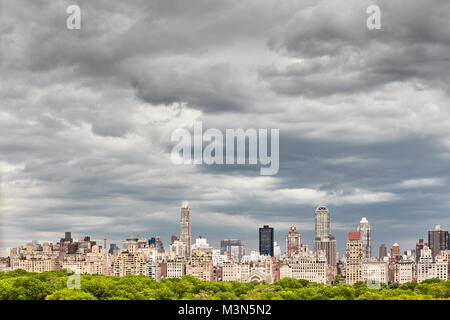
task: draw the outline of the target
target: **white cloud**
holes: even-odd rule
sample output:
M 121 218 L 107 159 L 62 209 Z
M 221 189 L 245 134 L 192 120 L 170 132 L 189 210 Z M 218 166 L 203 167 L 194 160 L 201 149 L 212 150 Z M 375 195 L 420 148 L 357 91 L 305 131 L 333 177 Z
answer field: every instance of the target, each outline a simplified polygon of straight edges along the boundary
M 279 189 L 274 191 L 274 196 L 269 200 L 274 201 L 279 201 L 283 202 L 287 201 L 292 203 L 318 205 L 323 204 L 328 205 L 361 204 L 374 203 L 398 200 L 399 196 L 389 192 L 373 192 L 366 190 L 356 188 L 352 190 L 346 190 L 324 191 L 306 188 L 301 188 L 299 189 Z
M 405 180 L 398 184 L 396 185 L 400 188 L 407 188 L 405 189 L 412 188 L 422 188 L 438 186 L 442 186 L 446 184 L 446 178 L 425 178 L 421 179 L 413 179 Z

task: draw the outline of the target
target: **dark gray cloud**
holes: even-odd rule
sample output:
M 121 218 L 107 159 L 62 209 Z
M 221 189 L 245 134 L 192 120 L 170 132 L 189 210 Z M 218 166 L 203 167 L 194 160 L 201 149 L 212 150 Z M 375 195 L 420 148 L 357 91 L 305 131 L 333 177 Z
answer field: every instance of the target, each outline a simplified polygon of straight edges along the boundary
M 372 1 L 205 1 L 79 1 L 82 12 L 82 30 L 66 30 L 66 8 L 71 1 L 30 1 L 1 2 L 0 33 L 0 157 L 2 246 L 12 246 L 34 239 L 54 241 L 70 229 L 77 237 L 88 234 L 99 240 L 107 238 L 116 242 L 129 235 L 162 236 L 166 243 L 171 235 L 179 233 L 179 208 L 182 201 L 189 200 L 192 209 L 193 235 L 206 237 L 215 247 L 221 238 L 240 238 L 251 248 L 257 248 L 257 229 L 263 224 L 275 225 L 277 241 L 283 245 L 288 226 L 297 225 L 306 243 L 313 243 L 314 206 L 325 203 L 331 209 L 333 233 L 337 236 L 339 251 L 343 252 L 346 232 L 353 230 L 362 216 L 366 216 L 374 228 L 374 248 L 383 242 L 389 246 L 396 242 L 408 249 L 436 223 L 450 228 L 448 192 L 450 147 L 449 79 L 450 10 L 448 1 L 376 1 L 381 8 L 382 30 L 368 30 L 366 8 Z M 205 128 L 280 128 L 280 170 L 276 176 L 261 177 L 257 166 L 176 166 L 170 161 L 171 133 L 178 127 L 191 128 L 194 120 L 202 120 Z
M 382 28 L 378 32 L 364 28 L 367 16 L 364 11 L 373 2 L 367 1 L 348 1 L 344 4 L 333 1 L 321 1 L 317 5 L 300 10 L 275 34 L 269 40 L 270 47 L 299 60 L 282 67 L 273 65 L 267 68 L 262 68 L 260 73 L 262 78 L 267 79 L 273 89 L 279 93 L 291 95 L 311 95 L 317 97 L 329 94 L 346 94 L 354 92 L 367 92 L 380 89 L 390 83 L 403 82 L 416 82 L 422 87 L 448 90 L 449 79 L 446 70 L 450 67 L 448 58 L 450 33 L 449 23 L 450 7 L 448 2 L 419 0 L 411 2 L 400 1 L 393 3 L 389 1 L 376 1 L 381 8 Z

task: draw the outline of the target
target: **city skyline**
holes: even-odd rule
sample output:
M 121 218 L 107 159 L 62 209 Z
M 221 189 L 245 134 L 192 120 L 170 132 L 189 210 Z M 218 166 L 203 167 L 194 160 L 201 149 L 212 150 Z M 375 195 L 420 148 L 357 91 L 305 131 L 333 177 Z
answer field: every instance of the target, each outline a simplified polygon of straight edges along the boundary
M 121 239 L 108 239 L 104 237 L 99 238 L 91 237 L 98 240 L 98 246 L 102 243 L 113 243 L 118 246 L 126 239 L 135 238 L 144 239 L 148 240 L 157 237 L 161 238 L 165 250 L 169 249 L 169 245 L 173 240 L 178 235 L 180 241 L 186 243 L 186 257 L 190 256 L 191 248 L 196 239 L 208 239 L 209 243 L 216 242 L 210 240 L 211 238 L 200 235 L 193 237 L 191 235 L 191 222 L 190 207 L 188 201 L 183 201 L 181 205 L 181 218 L 179 221 L 179 235 L 173 233 L 168 237 L 162 237 L 158 234 L 144 234 L 146 235 L 131 234 Z M 327 206 L 321 205 L 314 210 L 315 216 L 315 228 L 314 232 L 315 236 L 321 232 L 323 237 L 326 233 L 331 237 L 330 227 L 332 219 L 330 217 L 330 211 Z M 218 245 L 213 245 L 213 247 L 222 249 L 222 244 L 224 240 L 234 241 L 235 240 L 239 241 L 245 249 L 247 254 L 251 251 L 261 252 L 261 230 L 271 229 L 272 238 L 278 231 L 270 225 L 259 226 L 259 235 L 258 246 L 255 248 L 247 246 L 246 241 L 239 239 L 234 239 L 231 237 L 220 239 Z M 309 241 L 304 236 L 304 232 L 297 229 L 300 237 L 302 246 L 308 246 L 311 251 L 323 250 L 327 251 L 326 247 L 322 248 L 319 247 L 315 248 L 315 241 Z M 445 228 L 441 228 L 441 225 L 434 225 L 434 228 L 427 229 L 428 238 L 433 240 L 432 232 L 446 232 L 446 240 L 442 240 L 446 246 L 450 246 L 448 232 Z M 283 237 L 283 241 L 279 242 L 274 238 L 272 246 L 276 243 L 281 247 L 282 253 L 287 253 L 287 247 L 282 243 L 286 244 L 286 239 L 295 225 L 291 225 Z M 371 227 L 366 217 L 362 217 L 360 222 L 351 230 L 347 230 L 346 235 L 350 232 L 360 232 L 361 225 L 368 225 L 369 231 Z M 53 243 L 53 240 L 29 239 L 16 245 L 21 246 L 32 241 L 36 241 L 41 244 L 46 242 Z M 409 247 L 401 246 L 401 253 L 406 250 L 415 250 L 419 239 L 427 239 L 419 236 L 414 241 L 414 246 Z M 9 255 L 9 251 L 12 247 L 8 248 L 1 248 L 0 253 L 0 257 Z M 385 241 L 379 240 L 380 245 L 375 248 L 378 252 L 379 247 L 386 244 L 388 249 L 390 244 Z M 361 236 L 361 241 L 363 241 L 363 248 L 365 248 L 363 237 L 366 231 L 362 231 Z M 84 232 L 78 235 L 82 238 L 87 236 L 92 237 Z M 345 254 L 345 250 L 338 252 L 340 258 Z M 325 211 L 325 218 L 318 218 L 318 213 L 323 215 Z M 372 243 L 371 230 L 369 232 L 370 245 Z M 345 248 L 346 244 L 346 238 L 342 241 Z M 372 254 L 371 256 L 378 258 L 378 254 Z M 393 246 L 397 245 L 398 241 L 392 244 Z M 439 253 L 438 249 L 432 252 Z M 369 249 L 372 251 L 372 244 Z M 319 238 L 315 237 L 316 241 Z M 164 241 L 170 239 L 170 241 Z M 363 250 L 369 250 L 368 248 Z
M 336 256 L 336 240 L 330 233 L 330 211 L 326 206 L 320 205 L 315 210 L 315 232 L 314 251 L 309 250 L 309 246 L 301 242 L 301 236 L 296 230 L 295 226 L 291 226 L 286 237 L 286 251 L 283 252 L 274 239 L 274 228 L 266 225 L 259 229 L 259 250 L 247 252 L 239 239 L 223 239 L 220 244 L 220 249 L 209 244 L 206 238 L 199 237 L 192 244 L 191 233 L 190 208 L 187 201 L 183 201 L 181 207 L 179 239 L 173 234 L 167 252 L 160 237 L 145 238 L 131 237 L 124 239 L 120 246 L 111 242 L 108 249 L 106 237 L 101 246 L 89 236 L 73 239 L 71 231 L 65 231 L 64 236 L 57 242 L 40 242 L 35 240 L 11 249 L 9 257 L 0 257 L 0 271 L 41 272 L 67 270 L 76 274 L 92 274 L 111 275 L 119 277 L 130 275 L 144 275 L 157 281 L 167 278 L 182 278 L 185 274 L 204 281 L 229 281 L 250 282 L 254 281 L 272 283 L 285 278 L 301 279 L 329 285 L 335 285 L 342 283 L 353 285 L 362 281 L 369 287 L 382 289 L 382 285 L 395 283 L 402 284 L 413 281 L 420 283 L 430 279 L 448 280 L 450 267 L 450 249 L 449 232 L 437 224 L 433 230 L 428 230 L 428 243 L 419 238 L 415 249 L 402 251 L 397 243 L 392 245 L 389 256 L 384 243 L 380 248 L 378 258 L 371 256 L 371 226 L 364 216 L 355 231 L 349 231 L 344 255 L 340 258 Z
M 207 238 L 199 237 L 192 244 L 191 231 L 191 211 L 188 201 L 182 201 L 179 224 L 179 238 L 173 234 L 167 251 L 160 236 L 150 238 L 128 237 L 119 244 L 110 242 L 109 249 L 105 237 L 101 246 L 89 236 L 73 239 L 71 231 L 66 231 L 63 238 L 54 243 L 33 241 L 11 249 L 9 256 L 0 258 L 0 272 L 20 270 L 28 272 L 43 272 L 67 269 L 77 274 L 94 274 L 111 275 L 119 277 L 130 275 L 143 275 L 158 281 L 165 278 L 181 278 L 185 275 L 190 275 L 202 281 L 235 281 L 244 282 L 261 281 L 272 283 L 284 278 L 302 279 L 329 285 L 344 283 L 352 285 L 362 281 L 369 287 L 381 289 L 381 284 L 395 283 L 402 284 L 413 281 L 420 283 L 430 279 L 448 280 L 450 269 L 450 249 L 449 232 L 436 225 L 433 230 L 428 230 L 428 242 L 420 238 L 414 249 L 402 248 L 396 243 L 392 245 L 389 256 L 384 244 L 379 248 L 379 258 L 371 256 L 372 234 L 370 224 L 366 217 L 362 218 L 356 229 L 347 233 L 345 254 L 338 258 L 336 250 L 336 239 L 330 232 L 331 215 L 329 209 L 323 205 L 319 205 L 314 212 L 315 218 L 315 237 L 313 250 L 305 243 L 301 243 L 301 235 L 293 225 L 285 236 L 286 246 L 284 252 L 274 239 L 274 228 L 267 225 L 259 228 L 259 251 L 245 250 L 245 246 L 240 239 L 222 239 L 219 248 L 208 243 Z

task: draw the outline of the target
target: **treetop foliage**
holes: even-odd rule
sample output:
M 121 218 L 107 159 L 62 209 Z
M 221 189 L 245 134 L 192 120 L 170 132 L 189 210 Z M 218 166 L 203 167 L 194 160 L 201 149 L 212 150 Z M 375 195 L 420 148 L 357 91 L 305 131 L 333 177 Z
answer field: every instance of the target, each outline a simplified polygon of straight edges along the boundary
M 137 276 L 131 275 L 123 277 L 96 275 L 81 275 L 81 289 L 67 289 L 68 274 L 65 270 L 40 273 L 29 273 L 23 270 L 16 270 L 0 274 L 0 300 L 174 300 L 312 300 L 419 300 L 450 299 L 450 281 L 441 281 L 437 279 L 430 279 L 419 284 L 415 282 L 410 282 L 402 284 L 394 283 L 387 285 L 382 285 L 380 289 L 369 288 L 363 281 L 352 285 L 337 283 L 333 286 L 289 278 L 284 278 L 272 284 L 253 282 L 248 283 L 232 282 L 209 282 L 201 281 L 192 276 L 187 275 L 180 279 L 163 279 L 159 282 L 144 276 Z

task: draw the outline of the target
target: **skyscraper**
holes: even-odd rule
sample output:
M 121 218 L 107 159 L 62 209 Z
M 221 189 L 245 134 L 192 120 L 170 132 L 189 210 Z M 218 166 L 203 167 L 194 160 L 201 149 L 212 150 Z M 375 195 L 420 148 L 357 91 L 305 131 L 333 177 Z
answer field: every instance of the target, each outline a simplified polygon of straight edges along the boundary
M 187 201 L 183 201 L 181 209 L 180 230 L 180 239 L 186 246 L 185 258 L 190 258 L 191 256 L 191 235 L 190 214 L 190 209 Z
M 259 251 L 261 255 L 267 255 L 274 256 L 274 229 L 268 226 L 269 225 L 264 225 L 263 228 L 259 228 Z
M 334 268 L 336 268 L 336 242 L 335 237 L 330 234 L 330 214 L 328 208 L 324 206 L 318 206 L 315 211 L 315 235 L 314 248 L 315 252 L 321 251 L 325 251 L 326 256 L 328 264 Z
M 299 232 L 297 231 L 295 226 L 291 226 L 289 231 L 286 237 L 286 252 L 288 257 L 291 257 L 300 253 L 301 243 L 301 237 Z
M 334 268 L 336 268 L 336 241 L 334 235 L 330 235 L 326 238 L 321 238 L 321 240 L 315 240 L 314 244 L 314 248 L 315 252 L 324 251 L 327 259 L 327 263 Z
M 381 261 L 385 258 L 383 257 L 387 257 L 387 248 L 385 244 L 382 244 L 379 249 L 379 258 Z
M 400 250 L 400 246 L 396 243 L 391 247 L 391 251 L 390 258 L 396 261 L 400 259 L 401 255 Z
M 362 267 L 363 247 L 359 232 L 348 232 L 348 239 L 346 243 L 346 283 L 352 285 L 357 282 L 362 280 Z
M 316 209 L 315 214 L 315 237 L 318 238 L 326 238 L 329 236 L 330 228 L 330 219 L 329 210 L 324 206 L 320 206 Z
M 396 263 L 400 261 L 401 255 L 400 247 L 396 242 L 391 248 L 390 255 L 388 261 L 388 280 L 391 282 L 395 282 L 395 269 Z
M 429 245 L 424 243 L 424 239 L 419 239 L 419 242 L 416 243 L 415 256 L 415 260 L 417 264 L 420 258 L 421 252 L 421 251 L 424 247 Z
M 424 247 L 421 251 L 419 261 L 417 264 L 417 280 L 420 284 L 423 280 L 427 279 L 434 278 L 435 274 L 433 266 L 434 265 L 433 260 L 432 251 L 429 247 L 425 246 Z
M 388 263 L 388 278 L 390 282 L 395 282 L 395 264 L 400 261 L 401 255 L 400 246 L 396 243 L 391 247 L 390 254 L 390 255 Z
M 438 255 L 439 255 L 441 250 L 447 250 L 448 248 L 448 240 L 449 238 L 448 231 L 440 229 L 440 225 L 436 225 L 434 230 L 429 230 L 428 233 L 428 243 L 429 247 L 431 250 L 433 259 Z
M 281 255 L 281 248 L 278 244 L 276 240 L 274 243 L 274 254 L 273 256 L 277 259 L 279 260 Z
M 360 222 L 357 228 L 357 232 L 359 232 L 361 237 L 361 241 L 363 245 L 363 248 L 364 258 L 370 258 L 372 254 L 371 233 L 371 227 L 368 221 L 365 217 L 363 217 Z

